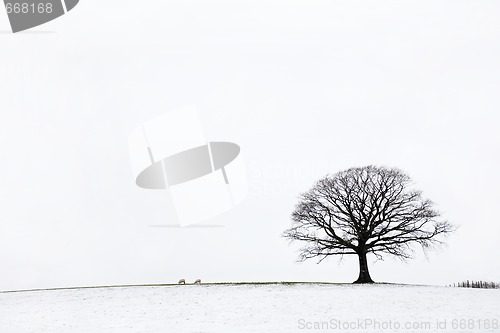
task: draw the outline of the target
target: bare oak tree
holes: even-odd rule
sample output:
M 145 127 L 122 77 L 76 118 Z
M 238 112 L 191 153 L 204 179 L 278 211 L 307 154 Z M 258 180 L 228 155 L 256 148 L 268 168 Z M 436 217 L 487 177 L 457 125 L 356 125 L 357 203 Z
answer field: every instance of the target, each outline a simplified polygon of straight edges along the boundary
M 300 200 L 292 214 L 293 226 L 282 234 L 286 239 L 307 243 L 301 250 L 299 260 L 303 261 L 310 258 L 320 258 L 319 262 L 331 255 L 344 255 L 353 254 L 359 257 L 359 276 L 355 283 L 373 283 L 368 270 L 367 254 L 372 253 L 380 260 L 384 254 L 394 255 L 402 259 L 412 258 L 412 244 L 420 244 L 424 250 L 443 243 L 441 237 L 454 230 L 453 225 L 439 219 L 440 215 L 433 207 L 433 203 L 429 200 L 423 199 L 420 191 L 411 189 L 411 178 L 400 170 L 381 167 L 369 166 L 358 168 L 353 168 L 325 177 L 317 182 L 308 192 L 301 194 Z

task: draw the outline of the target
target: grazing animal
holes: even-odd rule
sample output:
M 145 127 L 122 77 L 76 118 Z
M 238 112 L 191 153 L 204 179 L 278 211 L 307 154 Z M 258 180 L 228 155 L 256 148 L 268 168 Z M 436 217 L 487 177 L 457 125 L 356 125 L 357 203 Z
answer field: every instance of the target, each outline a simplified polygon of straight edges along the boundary
M 194 283 L 195 284 L 201 284 L 201 279 L 197 279 Z
M 185 284 L 185 282 L 186 284 L 185 279 L 180 279 L 178 282 L 178 284 Z

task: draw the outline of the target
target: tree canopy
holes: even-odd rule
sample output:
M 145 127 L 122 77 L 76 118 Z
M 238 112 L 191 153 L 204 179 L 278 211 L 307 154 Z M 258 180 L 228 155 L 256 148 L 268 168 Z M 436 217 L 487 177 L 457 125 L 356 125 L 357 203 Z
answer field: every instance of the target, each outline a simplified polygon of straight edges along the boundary
M 419 244 L 424 250 L 443 243 L 442 237 L 453 231 L 455 226 L 440 218 L 440 213 L 433 208 L 433 202 L 422 197 L 421 191 L 413 189 L 411 178 L 399 169 L 371 166 L 353 168 L 322 178 L 308 191 L 300 195 L 299 202 L 292 214 L 293 226 L 284 232 L 283 237 L 306 244 L 300 251 L 300 261 L 316 257 L 321 261 L 330 255 L 359 255 L 360 274 L 356 283 L 373 282 L 369 274 L 366 256 L 371 253 L 380 258 L 385 254 L 396 256 L 403 259 L 412 258 L 413 251 L 412 244 Z

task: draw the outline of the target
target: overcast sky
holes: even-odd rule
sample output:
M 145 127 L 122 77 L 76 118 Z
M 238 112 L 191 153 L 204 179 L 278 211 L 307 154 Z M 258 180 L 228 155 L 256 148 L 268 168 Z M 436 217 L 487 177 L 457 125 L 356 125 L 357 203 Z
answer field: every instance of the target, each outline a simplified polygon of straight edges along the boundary
M 500 280 L 498 260 L 500 157 L 498 125 L 500 120 L 500 3 L 496 1 L 178 1 L 84 0 L 67 15 L 22 34 L 11 34 L 5 10 L 0 13 L 0 290 L 120 284 L 175 283 L 179 279 L 211 281 L 313 281 L 352 282 L 358 277 L 357 258 L 345 258 L 341 264 L 336 257 L 322 262 L 295 263 L 298 248 L 279 236 L 291 225 L 290 216 L 299 195 L 321 176 L 355 166 L 371 164 L 402 168 L 448 220 L 461 226 L 446 248 L 406 263 L 387 257 L 383 262 L 370 258 L 371 277 L 377 281 L 431 284 L 446 284 L 466 279 Z M 208 140 L 239 143 L 248 173 L 249 195 L 240 206 L 207 222 L 224 228 L 190 229 L 151 227 L 170 223 L 174 213 L 166 192 L 140 189 L 135 184 L 128 151 L 128 135 L 143 122 L 175 108 L 193 104 L 197 105 Z

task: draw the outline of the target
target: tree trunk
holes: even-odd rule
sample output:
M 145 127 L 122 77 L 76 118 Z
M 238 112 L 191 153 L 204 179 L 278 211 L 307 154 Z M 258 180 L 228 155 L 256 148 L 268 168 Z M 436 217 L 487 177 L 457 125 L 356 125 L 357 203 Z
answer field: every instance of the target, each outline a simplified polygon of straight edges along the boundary
M 371 278 L 369 273 L 367 260 L 366 253 L 364 252 L 362 253 L 358 253 L 360 270 L 358 279 L 353 283 L 372 283 L 374 282 Z

